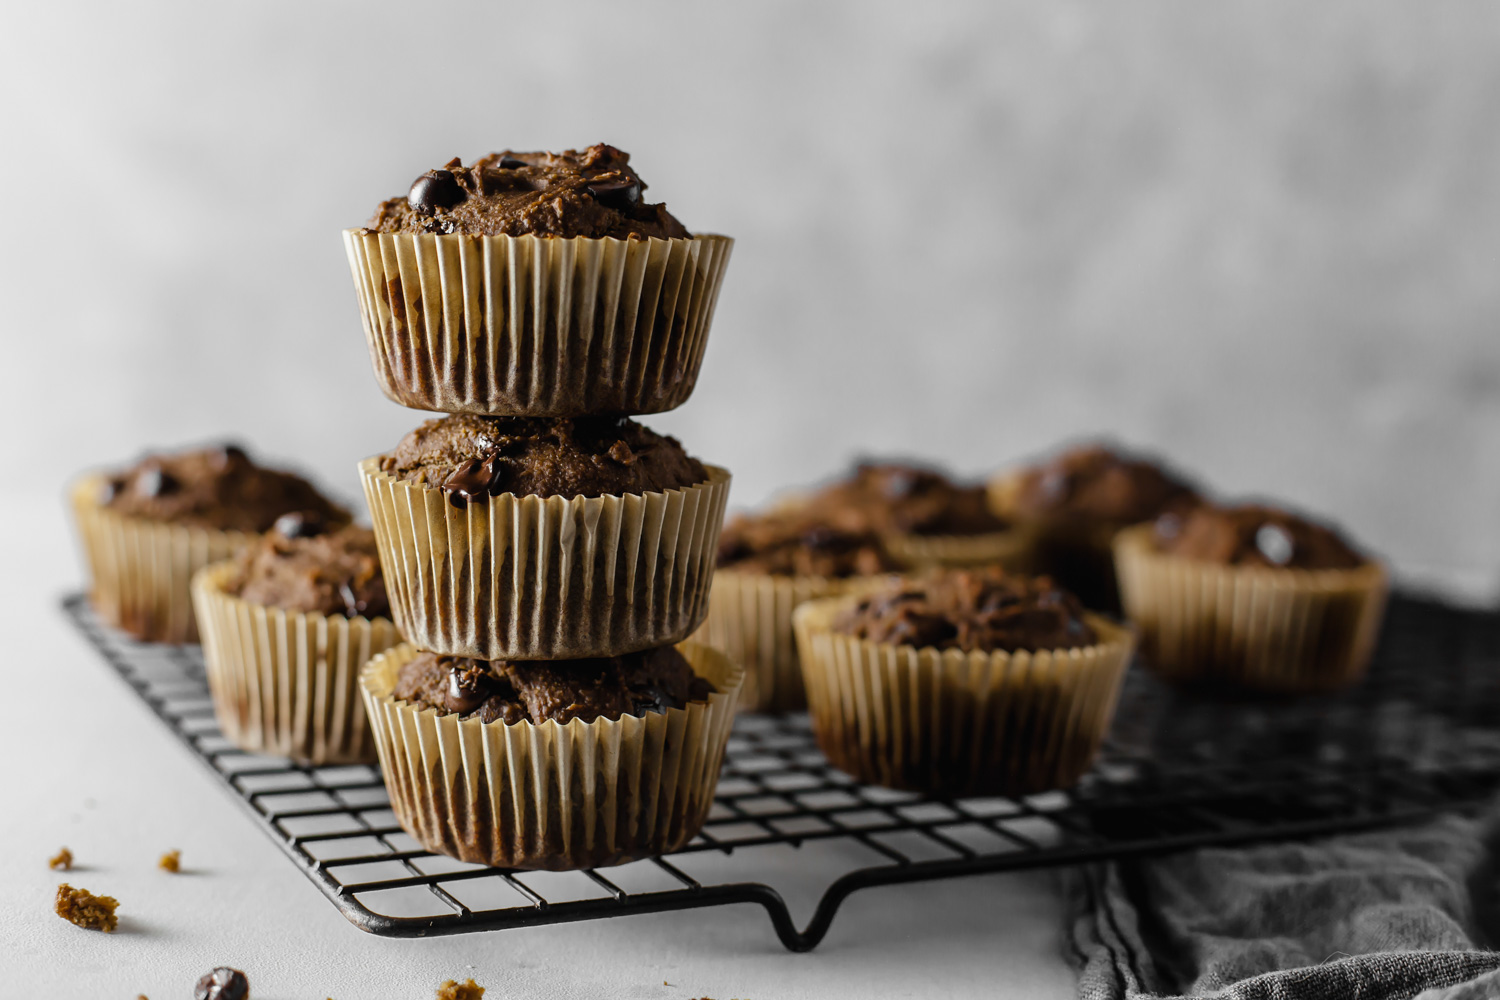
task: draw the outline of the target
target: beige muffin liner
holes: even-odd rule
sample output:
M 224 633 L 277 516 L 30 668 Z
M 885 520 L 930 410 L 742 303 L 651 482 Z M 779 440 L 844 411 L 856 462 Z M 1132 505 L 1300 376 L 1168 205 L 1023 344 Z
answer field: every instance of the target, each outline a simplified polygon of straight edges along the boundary
M 731 477 L 725 469 L 707 465 L 709 480 L 692 487 L 633 495 L 576 498 L 502 495 L 456 508 L 441 489 L 400 481 L 379 469 L 377 457 L 359 464 L 395 621 L 402 634 L 419 649 L 486 659 L 560 659 L 609 656 L 674 643 L 687 637 L 706 615 L 718 540 Z
M 861 592 L 885 577 L 841 578 L 777 575 L 720 569 L 715 573 L 707 617 L 692 639 L 723 651 L 747 672 L 739 709 L 743 711 L 782 712 L 805 709 L 807 705 L 792 618 L 795 607 L 812 599 Z
M 1148 666 L 1168 679 L 1223 681 L 1269 691 L 1294 693 L 1333 690 L 1348 686 L 1363 676 L 1373 652 L 1389 589 L 1386 568 L 1373 562 L 1351 570 L 1311 570 L 1224 566 L 1160 554 L 1152 543 L 1150 525 L 1122 530 L 1114 545 L 1125 612 L 1140 630 L 1143 656 Z
M 732 239 L 710 233 L 691 238 L 639 239 L 382 234 L 351 228 L 344 237 L 376 378 L 388 397 L 404 406 L 442 412 L 540 416 L 655 413 L 674 409 L 686 400 L 695 386 Z
M 189 586 L 194 574 L 205 566 L 230 558 L 258 536 L 245 533 L 176 525 L 121 515 L 98 503 L 105 477 L 89 474 L 74 484 L 70 497 L 90 574 L 90 599 L 95 610 L 105 622 L 147 642 L 188 643 L 199 641 Z
M 1071 650 L 974 653 L 871 642 L 831 631 L 831 624 L 857 598 L 843 597 L 803 604 L 794 615 L 815 736 L 830 762 L 863 782 L 945 796 L 1025 795 L 1073 785 L 1090 766 L 1109 727 L 1134 643 L 1132 631 L 1093 615 L 1087 618 L 1102 640 L 1094 646 Z
M 204 568 L 193 578 L 192 593 L 201 631 L 208 680 L 222 734 L 245 751 L 282 756 L 317 765 L 374 762 L 376 752 L 359 694 L 359 672 L 367 660 L 402 640 L 391 620 L 295 612 L 245 601 L 224 589 L 236 570 L 233 560 Z
M 618 864 L 680 849 L 702 828 L 712 802 L 744 672 L 721 653 L 693 642 L 678 647 L 696 672 L 711 681 L 718 690 L 706 700 L 664 712 L 591 722 L 487 723 L 417 707 L 392 696 L 400 668 L 418 653 L 406 643 L 372 659 L 362 674 L 362 689 L 392 807 L 402 827 L 426 848 L 472 863 L 531 869 L 567 870 Z
M 1012 572 L 1025 572 L 1029 567 L 1032 539 L 1028 533 L 1019 529 L 973 535 L 895 535 L 884 538 L 882 544 L 892 558 L 913 569 L 940 567 L 958 568 L 999 565 Z

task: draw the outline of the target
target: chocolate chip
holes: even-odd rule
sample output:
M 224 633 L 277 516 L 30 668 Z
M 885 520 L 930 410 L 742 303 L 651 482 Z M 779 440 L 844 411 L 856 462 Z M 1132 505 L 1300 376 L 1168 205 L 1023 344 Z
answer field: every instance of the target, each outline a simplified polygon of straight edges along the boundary
M 617 176 L 606 179 L 591 180 L 587 184 L 587 189 L 591 195 L 603 205 L 622 210 L 635 204 L 640 199 L 641 191 L 638 179 L 627 176 Z
M 275 521 L 274 530 L 287 539 L 308 538 L 318 536 L 326 531 L 327 525 L 323 516 L 314 511 L 294 511 L 282 515 Z
M 367 602 L 359 599 L 350 586 L 349 581 L 340 582 L 339 589 L 340 598 L 344 601 L 346 617 L 354 618 L 363 614 L 367 607 Z
M 445 707 L 459 714 L 467 714 L 476 710 L 488 699 L 487 685 L 482 671 L 473 667 L 464 667 L 456 665 L 450 668 L 448 691 L 445 701 Z
M 211 457 L 212 463 L 216 471 L 223 471 L 235 464 L 247 463 L 249 459 L 247 452 L 239 445 L 232 443 L 227 443 L 214 451 Z
M 218 967 L 199 979 L 194 990 L 194 1000 L 247 1000 L 249 993 L 248 979 L 243 972 L 229 967 Z
M 446 168 L 427 172 L 417 179 L 410 188 L 408 199 L 411 206 L 419 212 L 430 215 L 441 209 L 451 208 L 465 201 L 468 195 L 459 184 L 454 174 Z
M 1157 539 L 1166 542 L 1176 539 L 1180 533 L 1183 525 L 1181 516 L 1174 512 L 1167 512 L 1158 517 L 1154 525 L 1154 532 Z
M 525 161 L 510 155 L 502 155 L 498 163 L 498 167 L 502 169 L 519 169 L 529 165 Z
M 135 482 L 135 491 L 143 497 L 158 497 L 175 491 L 179 486 L 177 480 L 163 469 L 153 465 L 141 471 L 137 476 Z
M 901 469 L 892 469 L 887 472 L 883 492 L 888 499 L 895 500 L 903 499 L 911 496 L 916 492 L 920 478 L 918 473 L 913 470 Z
M 1269 563 L 1275 566 L 1285 566 L 1291 562 L 1295 553 L 1295 546 L 1291 535 L 1283 528 L 1275 524 L 1267 523 L 1258 528 L 1255 538 L 1256 547 Z
M 450 492 L 450 500 L 456 506 L 463 506 L 459 499 L 466 501 L 488 496 L 492 484 L 496 477 L 496 470 L 492 459 L 488 461 L 476 458 L 454 471 L 445 481 L 442 488 Z
M 640 715 L 650 712 L 663 712 L 669 709 L 681 707 L 681 702 L 655 682 L 631 688 L 633 714 Z
M 1066 472 L 1060 469 L 1053 468 L 1044 471 L 1038 484 L 1038 488 L 1041 495 L 1046 501 L 1054 503 L 1064 500 L 1070 492 L 1070 478 Z
M 101 483 L 98 493 L 97 501 L 101 506 L 109 504 L 120 495 L 124 487 L 123 481 L 115 478 L 108 478 Z

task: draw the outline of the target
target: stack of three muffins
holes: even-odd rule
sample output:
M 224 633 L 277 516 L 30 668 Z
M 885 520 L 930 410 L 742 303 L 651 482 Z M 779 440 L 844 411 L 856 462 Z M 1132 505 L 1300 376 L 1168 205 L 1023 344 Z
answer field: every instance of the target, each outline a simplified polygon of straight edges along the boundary
M 404 405 L 451 414 L 416 428 L 394 450 L 359 465 L 395 620 L 408 642 L 371 660 L 362 677 L 362 692 L 395 814 L 423 846 L 467 861 L 508 867 L 565 869 L 618 863 L 679 848 L 695 835 L 708 813 L 743 674 L 724 654 L 684 640 L 704 618 L 730 477 L 626 416 L 673 409 L 693 390 L 731 239 L 691 235 L 661 206 L 641 202 L 643 185 L 620 151 L 598 145 L 581 153 L 497 153 L 466 168 L 456 160 L 417 179 L 408 196 L 383 203 L 368 227 L 344 234 L 376 376 L 387 396 Z

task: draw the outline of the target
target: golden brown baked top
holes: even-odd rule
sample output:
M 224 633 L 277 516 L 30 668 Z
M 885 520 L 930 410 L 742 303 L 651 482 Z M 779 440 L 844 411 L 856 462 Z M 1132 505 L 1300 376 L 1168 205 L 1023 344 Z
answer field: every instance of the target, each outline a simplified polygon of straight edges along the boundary
M 456 158 L 437 169 L 427 171 L 412 184 L 407 195 L 383 201 L 365 228 L 373 231 L 447 234 L 611 238 L 687 238 L 691 235 L 663 204 L 646 203 L 641 194 L 648 187 L 629 164 L 629 154 L 601 143 L 581 151 L 569 150 L 564 153 L 507 151 L 486 156 L 467 168 Z
M 390 609 L 373 531 L 358 525 L 332 526 L 309 513 L 295 512 L 279 518 L 272 529 L 236 557 L 236 572 L 225 584 L 226 591 L 252 603 L 303 613 L 390 618 Z
M 613 496 L 685 488 L 709 479 L 703 464 L 688 456 L 674 438 L 657 434 L 629 418 L 591 417 L 573 419 L 504 417 L 457 414 L 425 422 L 406 436 L 391 453 L 381 457 L 382 470 L 404 481 L 433 486 L 449 492 L 455 503 L 503 494 L 575 497 Z
M 1055 586 L 1049 578 L 1012 575 L 994 567 L 980 570 L 941 570 L 915 580 L 897 580 L 858 601 L 835 620 L 833 630 L 876 642 L 974 652 L 1069 649 L 1092 645 L 1098 637 L 1083 617 L 1083 608 L 1073 595 Z
M 1368 561 L 1334 530 L 1291 513 L 1263 505 L 1247 504 L 1235 506 L 1199 506 L 1180 513 L 1168 513 L 1158 518 L 1153 527 L 1153 539 L 1158 551 L 1186 558 L 1226 565 L 1310 569 L 1352 569 Z
M 1016 496 L 1016 515 L 1027 518 L 1057 519 L 1121 527 L 1148 521 L 1167 510 L 1183 508 L 1197 502 L 1197 492 L 1190 484 L 1153 462 L 1099 445 L 1086 445 L 1067 450 L 1052 459 L 1022 472 Z
M 331 523 L 346 523 L 350 514 L 321 495 L 313 485 L 295 474 L 257 466 L 239 446 L 229 446 L 148 456 L 129 469 L 106 478 L 100 503 L 123 515 L 179 525 L 255 533 L 267 531 L 279 517 L 292 511 L 308 511 Z
M 547 661 L 488 661 L 422 652 L 400 668 L 393 696 L 418 706 L 488 722 L 568 722 L 577 717 L 585 722 L 663 711 L 706 699 L 715 689 L 710 682 L 694 673 L 685 658 L 672 645 L 608 658 Z

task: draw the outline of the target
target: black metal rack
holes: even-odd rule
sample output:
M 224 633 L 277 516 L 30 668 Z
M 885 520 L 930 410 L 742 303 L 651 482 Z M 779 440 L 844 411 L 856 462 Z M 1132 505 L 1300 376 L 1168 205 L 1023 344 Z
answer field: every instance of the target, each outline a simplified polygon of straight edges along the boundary
M 1114 732 L 1095 769 L 1075 789 L 1022 799 L 938 800 L 861 785 L 829 766 L 816 747 L 805 716 L 742 716 L 736 723 L 712 814 L 700 837 L 678 854 L 610 869 L 567 874 L 519 872 L 464 864 L 423 850 L 395 824 L 377 767 L 308 767 L 244 753 L 226 742 L 215 725 L 199 648 L 141 644 L 99 623 L 81 595 L 65 599 L 64 610 L 107 661 L 351 922 L 373 934 L 406 937 L 470 932 L 651 912 L 749 903 L 763 906 L 784 946 L 802 952 L 818 945 L 847 896 L 867 887 L 1162 853 L 1191 847 L 1304 837 L 1420 820 L 1440 810 L 1477 802 L 1500 784 L 1500 617 L 1404 595 L 1393 600 L 1375 665 L 1366 683 L 1343 696 L 1281 701 L 1169 689 L 1137 667 L 1128 678 Z M 793 850 L 819 840 L 851 845 L 863 856 L 828 885 L 807 925 L 799 931 L 782 896 L 764 882 L 695 878 L 693 859 L 759 847 Z

